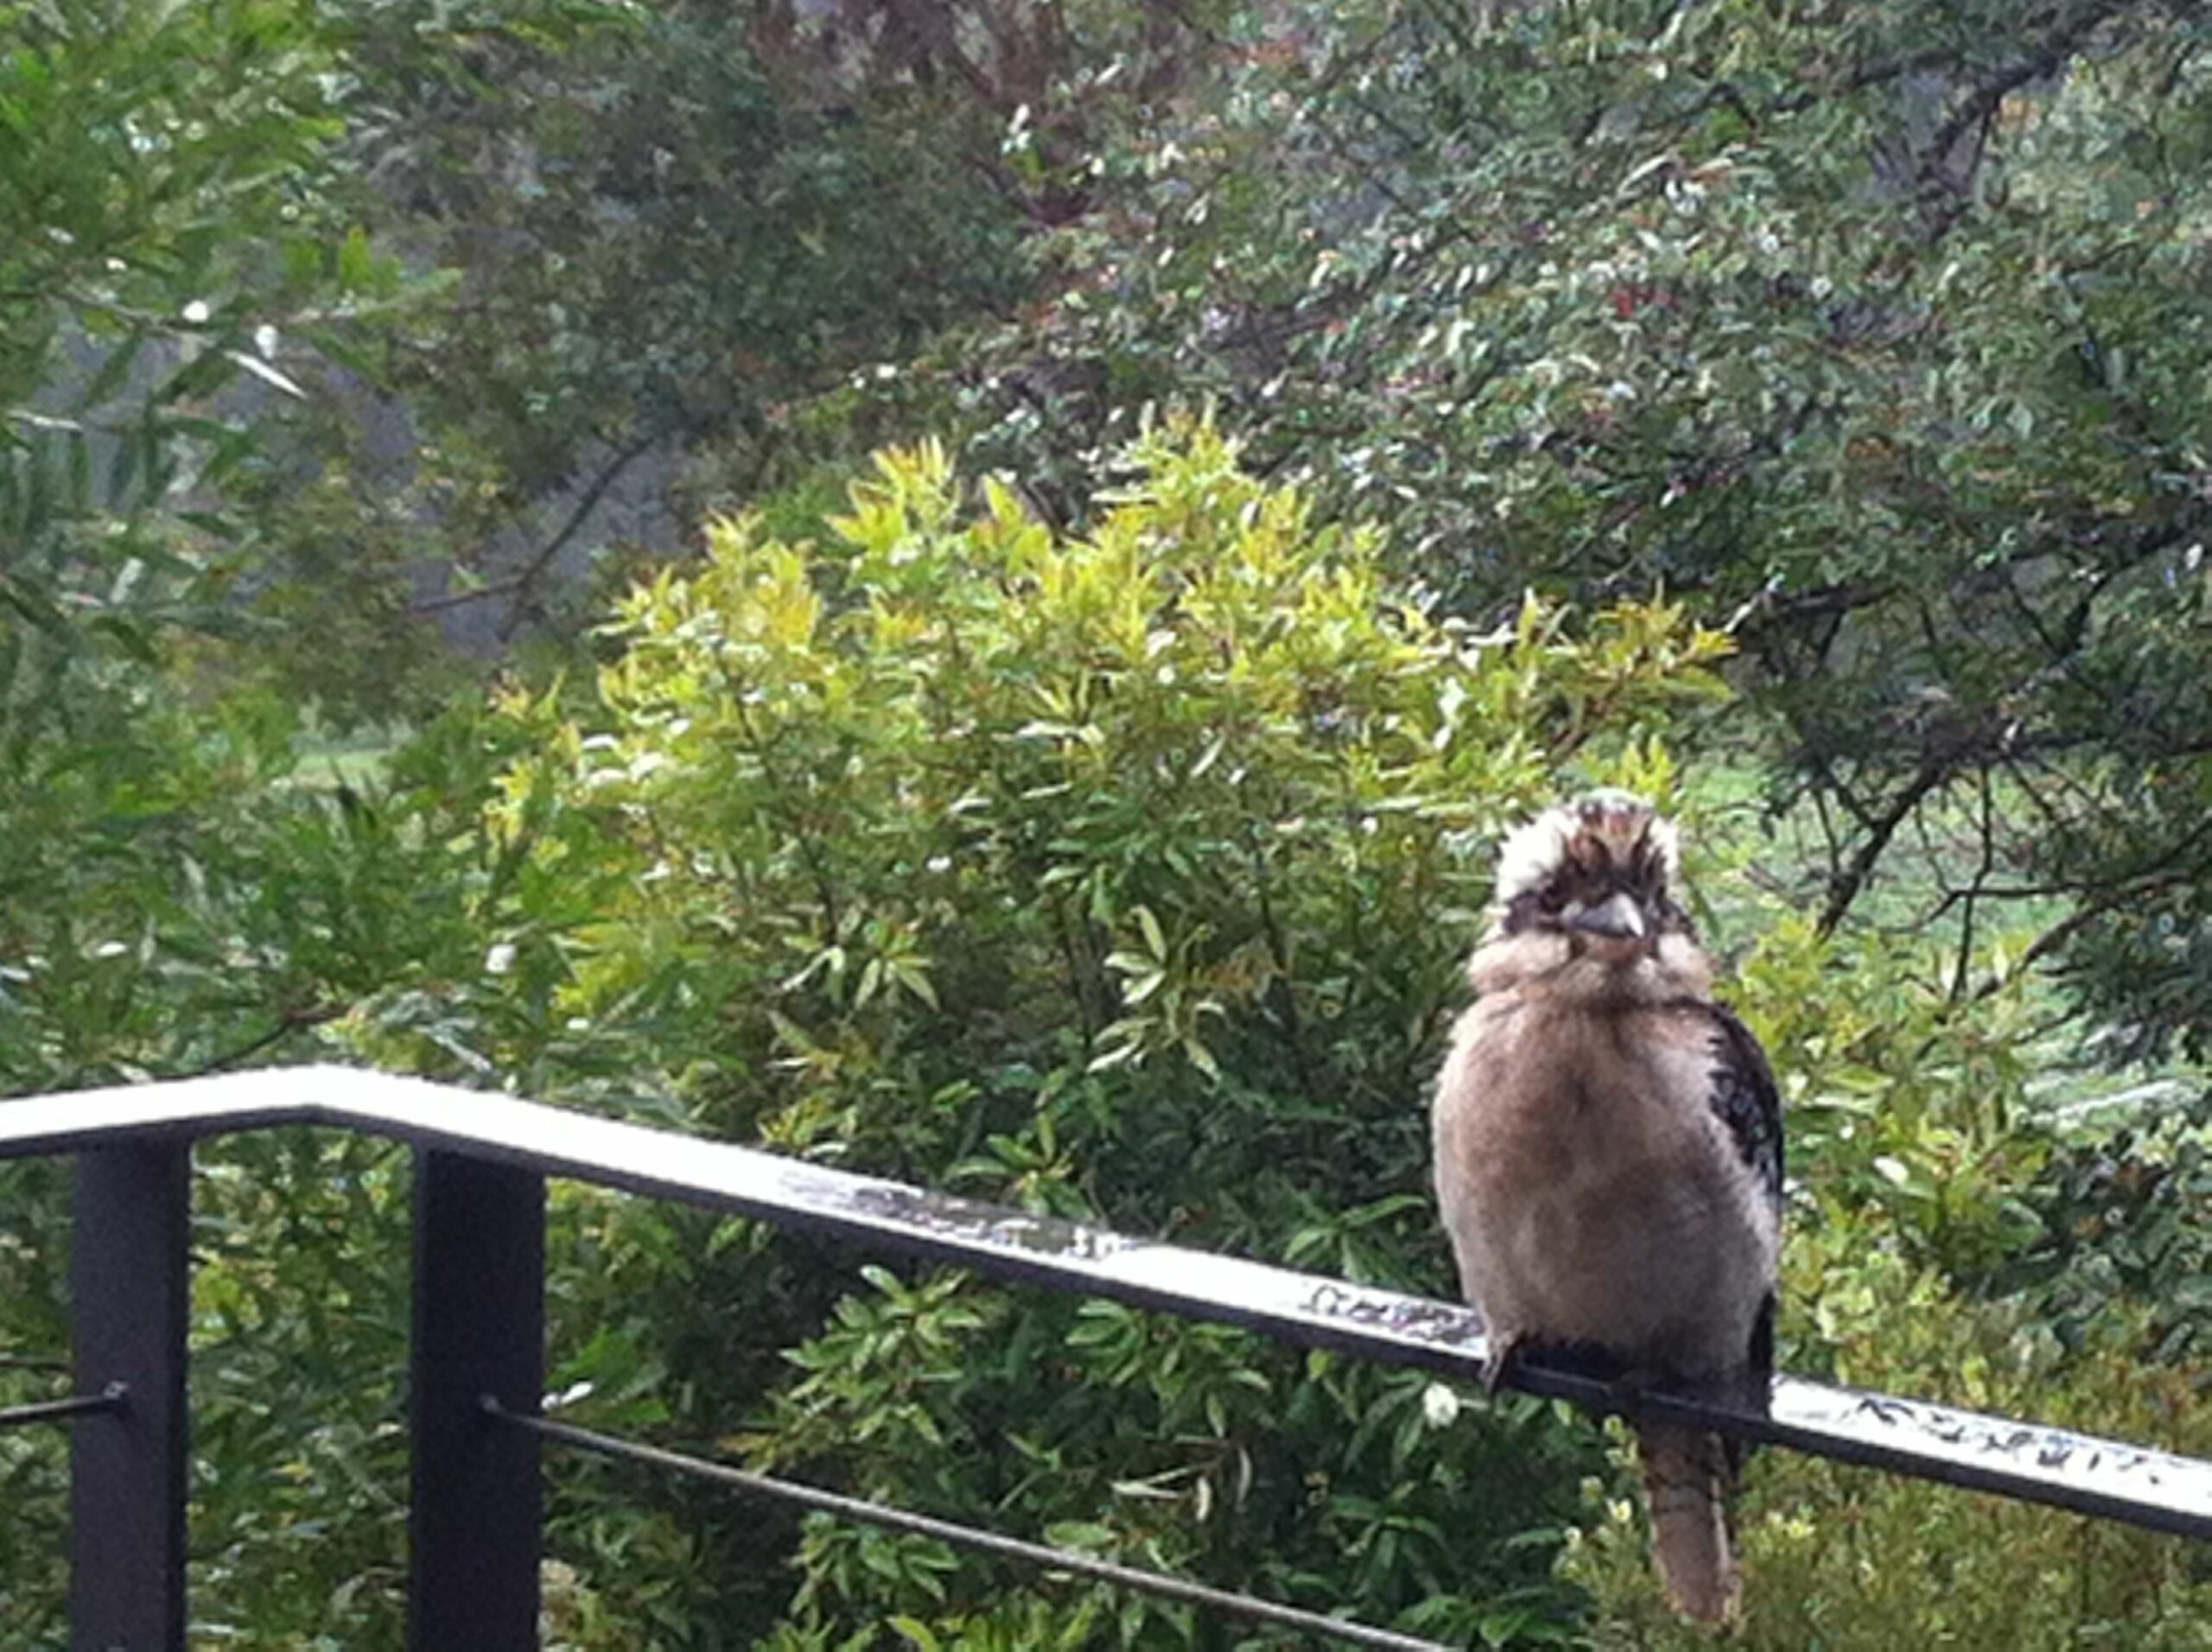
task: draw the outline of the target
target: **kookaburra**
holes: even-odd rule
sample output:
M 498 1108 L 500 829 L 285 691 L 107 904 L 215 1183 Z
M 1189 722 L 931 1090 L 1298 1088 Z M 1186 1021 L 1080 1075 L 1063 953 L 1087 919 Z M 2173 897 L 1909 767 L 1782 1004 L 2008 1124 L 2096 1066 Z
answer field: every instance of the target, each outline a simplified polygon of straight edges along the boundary
M 1524 1349 L 1592 1357 L 1626 1382 L 1650 1382 L 1764 1410 L 1770 1369 L 1782 1191 L 1783 1133 L 1777 1090 L 1764 1053 L 1745 1025 L 1712 997 L 1710 969 L 1673 893 L 1680 873 L 1675 829 L 1637 797 L 1606 790 L 1550 810 L 1511 835 L 1502 851 L 1493 924 L 1468 966 L 1478 997 L 1458 1020 L 1433 1100 L 1437 1194 L 1466 1293 L 1487 1322 L 1492 1386 Z M 1714 1622 L 1732 1616 L 1739 1586 L 1726 1514 L 1737 1457 L 1722 1438 L 1678 1425 L 1637 1422 L 1658 1569 L 1671 1602 L 1687 1616 Z

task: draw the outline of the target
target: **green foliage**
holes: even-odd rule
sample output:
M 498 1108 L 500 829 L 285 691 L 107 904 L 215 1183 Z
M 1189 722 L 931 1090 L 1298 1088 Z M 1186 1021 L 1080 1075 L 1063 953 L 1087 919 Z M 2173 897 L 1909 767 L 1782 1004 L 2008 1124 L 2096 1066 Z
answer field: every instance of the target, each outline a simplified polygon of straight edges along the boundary
M 22 1091 L 64 1088 L 176 1071 L 213 1058 L 265 1007 L 291 1002 L 296 982 L 268 931 L 251 921 L 259 897 L 252 885 L 253 798 L 289 761 L 282 729 L 240 706 L 232 716 L 203 721 L 167 714 L 146 703 L 156 685 L 145 673 L 132 673 L 107 694 L 89 691 L 83 677 L 68 679 L 76 697 L 65 706 L 37 706 L 0 773 L 0 806 L 13 846 L 0 878 L 0 1083 Z
M 311 1056 L 314 1031 L 379 994 L 433 1027 L 422 982 L 481 967 L 480 901 L 499 872 L 467 852 L 485 792 L 508 754 L 463 718 L 424 730 L 380 783 L 302 785 L 289 710 L 251 694 L 203 709 L 155 701 L 161 679 L 146 668 L 103 667 L 103 694 L 83 693 L 24 737 L 0 781 L 0 826 L 15 848 L 0 868 L 0 1087 L 37 1093 Z M 195 1620 L 257 1645 L 285 1645 L 319 1633 L 360 1646 L 397 1644 L 402 1610 L 405 1451 L 396 1387 L 406 1338 L 406 1184 L 390 1149 L 359 1139 L 254 1136 L 201 1149 L 195 1181 L 194 1581 Z M 48 1357 L 67 1351 L 65 1163 L 0 1168 L 0 1354 Z M 0 1636 L 11 1645 L 50 1644 L 58 1633 L 63 1457 L 45 1442 L 10 1433 L 0 1465 L 10 1482 Z M 53 1373 L 0 1369 L 10 1400 L 52 1393 Z
M 409 1446 L 402 1389 L 410 1322 L 405 1270 L 410 1157 L 402 1150 L 353 1135 L 290 1131 L 212 1145 L 195 1156 L 192 1389 L 196 1459 L 189 1541 L 194 1634 L 255 1645 L 398 1646 L 405 1615 L 404 1541 Z
M 2037 1236 L 2043 1224 L 2019 1196 L 2043 1169 L 2053 1141 L 2032 1119 L 2025 1095 L 2031 1052 L 2028 1037 L 2039 1002 L 2021 983 L 1982 999 L 1967 1015 L 1927 981 L 1925 946 L 1881 939 L 1848 945 L 1821 942 L 1804 918 L 1777 918 L 1765 930 L 1731 988 L 1777 1057 L 1785 1083 L 1791 1163 L 1802 1172 L 1807 1201 L 1792 1211 L 1801 1228 L 1814 1217 L 1847 1231 L 1880 1230 L 1921 1261 L 1971 1282 Z
M 41 385 L 64 318 L 138 343 L 158 333 L 191 335 L 209 347 L 188 384 L 169 385 L 166 399 L 207 391 L 231 373 L 219 352 L 245 346 L 254 302 L 285 288 L 248 238 L 299 218 L 293 179 L 313 179 L 338 128 L 323 86 L 333 61 L 309 8 L 274 0 L 245 0 L 189 8 L 62 2 L 10 4 L 0 16 L 10 43 L 0 64 L 0 108 L 11 136 L 0 160 L 0 388 L 14 425 L 28 410 L 17 400 Z M 128 367 L 127 360 L 92 385 L 78 411 L 101 406 Z
M 1699 907 L 1789 1094 L 1794 1179 L 1783 1339 L 1789 1368 L 2201 1452 L 2212 1182 L 2186 1074 L 2103 1115 L 2050 1105 L 2091 1058 L 2202 1050 L 2208 991 L 2202 418 L 2208 111 L 2202 17 L 2179 6 L 1701 3 L 818 6 L 0 3 L 0 1088 L 31 1093 L 329 1052 L 592 1107 L 1296 1267 L 1441 1293 L 1420 1106 L 1501 826 L 1567 784 L 1635 785 L 1689 816 Z M 569 1187 L 551 1212 L 554 1388 L 596 1423 L 726 1451 L 877 1496 L 1465 1643 L 1673 1645 L 1612 1462 L 1581 1420 L 1122 1309 L 1016 1293 Z M 405 1185 L 387 1151 L 303 1133 L 203 1150 L 195 1308 L 195 1621 L 249 1645 L 397 1644 Z M 1226 1644 L 1186 1613 L 583 1461 L 555 1467 L 548 1641 L 569 1648 Z M 2179 1545 L 1767 1452 L 1744 1509 L 1755 1644 L 2200 1644 L 2206 1577 Z M 729 511 L 695 565 L 645 571 L 605 633 L 513 656 L 493 708 L 423 652 L 426 570 L 467 581 L 538 492 L 655 438 L 683 449 L 685 497 Z M 51 1435 L 0 1434 L 0 1643 L 56 1641 L 63 1457 Z M 61 1167 L 0 1171 L 0 1355 L 48 1355 L 66 1343 Z M 334 362 L 427 433 L 397 457 L 354 429 Z M 853 454 L 951 428 L 977 491 L 933 445 L 889 454 L 848 498 Z M 1243 439 L 1143 416 L 1144 402 L 1214 406 Z M 391 751 L 302 755 L 397 710 Z M 0 1366 L 0 1402 L 53 1393 L 54 1371 Z
M 2200 1556 L 2183 1541 L 1792 1455 L 1769 1452 L 1755 1462 L 1738 1519 L 1747 1578 L 1744 1644 L 1764 1648 L 1879 1649 L 1949 1638 L 1961 1644 L 2098 1645 L 2178 1649 L 2201 1646 L 2212 1589 Z M 2143 1360 L 2147 1318 L 2139 1306 L 2108 1301 L 2084 1339 L 2063 1352 L 2047 1325 L 2018 1306 L 1972 1304 L 1890 1249 L 1854 1233 L 1841 1242 L 1799 1242 L 1785 1284 L 1796 1300 L 1821 1304 L 1828 1354 L 1853 1382 L 2165 1446 L 2201 1457 L 2212 1443 L 2200 1396 L 2186 1370 Z M 1594 1645 L 1671 1649 L 1708 1643 L 1671 1620 L 1651 1580 L 1639 1514 L 1592 1484 L 1592 1522 L 1568 1547 L 1561 1573 L 1586 1583 L 1603 1603 Z
M 1100 208 L 1058 235 L 1057 294 L 985 346 L 998 371 L 978 380 L 976 454 L 1080 502 L 1080 478 L 1141 398 L 1208 399 L 1280 473 L 1311 480 L 1319 507 L 1389 523 L 1400 565 L 1482 614 L 1537 590 L 1585 601 L 1662 584 L 1714 614 L 1740 611 L 1745 710 L 1781 739 L 1770 800 L 1816 804 L 1827 830 L 1802 893 L 1832 929 L 1928 848 L 1930 913 L 1967 950 L 2000 903 L 2065 902 L 2036 954 L 2063 956 L 2118 1057 L 2202 1048 L 2208 1001 L 2205 648 L 2204 269 L 2212 99 L 2203 15 L 2184 7 L 1601 3 L 1468 7 L 1392 3 L 1251 9 L 1216 38 L 1212 73 L 1095 147 Z
M 2062 1341 L 2070 1346 L 2088 1335 L 2103 1304 L 2118 1297 L 2141 1301 L 2152 1316 L 2145 1340 L 2156 1359 L 2178 1363 L 2200 1358 L 2212 1330 L 2212 1258 L 2206 1255 L 2212 1234 L 2212 1172 L 2208 1172 L 2202 1125 L 2177 1124 L 2153 1131 L 2122 1130 L 2111 1136 L 2075 1142 L 2056 1157 L 2031 1194 L 2042 1222 L 2036 1242 L 2013 1256 L 1989 1281 L 1993 1292 L 2028 1293 Z
M 379 181 L 365 206 L 389 232 L 460 278 L 416 334 L 374 365 L 434 435 L 421 486 L 450 519 L 488 530 L 582 467 L 644 442 L 731 443 L 757 467 L 782 445 L 787 405 L 907 356 L 938 327 L 1002 306 L 1015 291 L 1018 213 L 977 178 L 977 149 L 1001 118 L 963 89 L 950 96 L 815 68 L 771 8 L 690 4 L 643 8 L 566 0 L 518 0 L 454 16 L 438 4 L 347 8 L 360 106 L 353 162 Z
M 218 696 L 245 683 L 322 695 L 345 715 L 434 705 L 442 681 L 423 670 L 414 688 L 362 685 L 423 642 L 423 628 L 392 600 L 394 568 L 424 548 L 419 528 L 330 507 L 340 479 L 318 468 L 331 361 L 419 293 L 345 216 L 343 41 L 317 7 L 276 1 L 187 6 L 64 1 L 0 7 L 0 732 L 10 783 L 30 783 L 46 760 L 163 769 L 172 730 L 139 734 L 139 712 L 162 699 Z M 41 740 L 60 742 L 63 759 L 34 755 Z

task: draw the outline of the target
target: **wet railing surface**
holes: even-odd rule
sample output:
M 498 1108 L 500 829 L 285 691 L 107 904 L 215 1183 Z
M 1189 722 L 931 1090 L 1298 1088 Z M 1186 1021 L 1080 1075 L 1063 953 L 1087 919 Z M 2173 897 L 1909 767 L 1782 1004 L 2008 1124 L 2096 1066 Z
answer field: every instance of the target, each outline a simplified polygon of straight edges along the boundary
M 486 1185 L 524 1190 L 554 1176 L 628 1190 L 851 1241 L 870 1249 L 960 1265 L 995 1276 L 1242 1327 L 1294 1344 L 1326 1348 L 1470 1381 L 1481 1377 L 1486 1350 L 1479 1318 L 1467 1308 L 1068 1223 L 720 1143 L 503 1096 L 375 1073 L 316 1066 L 60 1095 L 0 1103 L 0 1158 L 183 1145 L 200 1136 L 289 1124 L 348 1128 L 408 1142 L 429 1163 L 462 1160 L 517 1173 Z M 1659 1392 L 1636 1395 L 1639 1412 L 1699 1422 L 1738 1437 L 2199 1538 L 2212 1537 L 2212 1464 L 2069 1431 L 1784 1376 L 1776 1380 L 1766 1414 L 1734 1411 Z M 1616 1409 L 1621 1396 L 1602 1381 L 1529 1362 L 1516 1369 L 1515 1385 L 1599 1409 Z M 418 1231 L 418 1338 L 424 1333 L 423 1268 L 444 1253 Z M 478 1187 L 458 1207 L 462 1237 L 488 1196 Z M 79 1389 L 106 1381 L 79 1359 Z M 535 1395 L 506 1396 L 510 1409 L 535 1409 Z M 517 1204 L 514 1232 L 529 1232 L 527 1204 Z M 538 1287 L 524 1280 L 508 1289 L 517 1301 Z

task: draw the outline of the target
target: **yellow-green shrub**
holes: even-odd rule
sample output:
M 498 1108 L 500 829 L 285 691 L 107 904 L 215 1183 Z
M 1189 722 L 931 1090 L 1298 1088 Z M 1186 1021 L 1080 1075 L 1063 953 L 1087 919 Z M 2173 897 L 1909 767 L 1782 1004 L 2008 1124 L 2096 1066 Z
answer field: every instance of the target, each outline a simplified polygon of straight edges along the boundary
M 715 524 L 703 566 L 662 574 L 623 602 L 594 706 L 517 702 L 535 753 L 509 772 L 498 824 L 560 918 L 514 929 L 503 977 L 559 1028 L 561 1083 L 585 1060 L 675 1098 L 695 1127 L 1190 1242 L 1440 1293 L 1451 1286 L 1427 1195 L 1426 1091 L 1503 826 L 1567 784 L 1675 785 L 1660 737 L 1678 706 L 1713 696 L 1726 640 L 1662 605 L 1630 605 L 1582 620 L 1533 603 L 1494 631 L 1437 618 L 1392 588 L 1368 532 L 1315 520 L 1299 492 L 1253 480 L 1217 433 L 1198 424 L 1150 432 L 1084 534 L 1056 533 L 992 480 L 973 497 L 932 446 L 884 455 L 826 543 L 791 543 L 742 520 Z M 868 1289 L 747 1241 L 673 1287 L 685 1345 L 663 1388 L 698 1426 L 747 1429 L 751 1453 L 876 1494 L 1467 1639 L 1550 1641 L 1572 1634 L 1573 1600 L 1548 1573 L 1592 1438 L 1536 1406 L 1432 1426 L 1420 1376 L 1294 1355 L 1226 1331 L 1058 1299 L 876 1274 Z M 800 1538 L 793 1635 L 814 1638 L 900 1619 L 954 1644 L 1017 1632 L 1044 1601 L 1084 1598 L 913 1544 L 816 1528 Z M 1167 1609 L 1101 1596 L 1104 1620 L 1138 1639 L 1182 1634 Z M 733 1324 L 697 1325 L 700 1292 L 731 1299 Z M 797 1365 L 762 1376 L 759 1352 L 783 1345 Z M 583 1579 L 603 1597 L 626 1584 L 598 1567 Z

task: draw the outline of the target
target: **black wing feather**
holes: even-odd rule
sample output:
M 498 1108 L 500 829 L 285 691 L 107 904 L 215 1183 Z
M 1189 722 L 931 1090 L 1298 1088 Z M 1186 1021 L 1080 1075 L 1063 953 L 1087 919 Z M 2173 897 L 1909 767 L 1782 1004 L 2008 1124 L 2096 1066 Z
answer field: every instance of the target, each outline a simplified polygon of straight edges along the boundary
M 1773 1208 L 1780 1211 L 1784 1170 L 1784 1139 L 1780 1095 L 1770 1064 L 1755 1036 L 1731 1010 L 1717 1003 L 1707 1007 L 1715 1025 L 1710 1107 L 1729 1132 L 1743 1160 L 1758 1179 Z
M 1710 1107 L 1726 1127 L 1744 1162 L 1752 1170 L 1779 1220 L 1785 1164 L 1783 1122 L 1779 1090 L 1764 1052 L 1747 1026 L 1726 1007 L 1713 1003 L 1709 1007 L 1715 1026 Z M 1770 1290 L 1759 1307 L 1743 1375 L 1743 1401 L 1758 1415 L 1769 1407 L 1777 1299 Z M 1732 1475 L 1739 1474 L 1747 1446 L 1731 1439 L 1728 1460 Z

